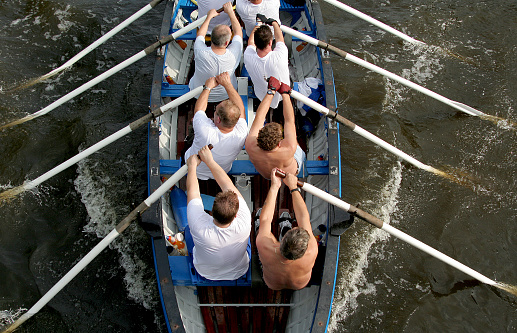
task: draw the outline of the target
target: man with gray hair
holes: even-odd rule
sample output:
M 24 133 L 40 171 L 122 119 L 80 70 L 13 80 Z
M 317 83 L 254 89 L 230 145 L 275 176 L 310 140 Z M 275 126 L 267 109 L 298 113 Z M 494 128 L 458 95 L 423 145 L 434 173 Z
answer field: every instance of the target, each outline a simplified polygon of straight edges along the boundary
M 291 228 L 290 217 L 287 212 L 288 217 L 283 222 L 279 223 L 281 238 L 279 242 L 271 231 L 273 217 L 278 193 L 282 183 L 281 179 L 276 175 L 277 167 L 271 171 L 271 186 L 263 206 L 258 212 L 259 217 L 255 221 L 255 229 L 258 224 L 258 232 L 256 238 L 256 244 L 262 266 L 263 278 L 268 287 L 273 290 L 290 289 L 298 290 L 303 288 L 309 283 L 318 252 L 317 242 L 312 232 L 310 217 L 300 190 L 297 185 L 298 179 L 295 175 L 283 172 L 287 175 L 283 180 L 291 194 L 294 213 L 299 227 Z M 283 216 L 279 216 L 281 221 Z
M 223 6 L 224 11 L 230 18 L 232 28 L 226 25 L 218 25 L 213 28 L 211 35 L 211 46 L 206 46 L 205 39 L 210 22 L 213 18 L 219 15 L 215 9 L 211 9 L 208 13 L 205 21 L 199 28 L 194 46 L 195 72 L 189 83 L 189 87 L 191 90 L 204 84 L 208 78 L 216 76 L 224 72 L 228 72 L 233 86 L 237 89 L 237 82 L 235 74 L 235 70 L 240 63 L 243 47 L 243 38 L 242 29 L 234 12 L 231 3 L 227 2 Z M 226 90 L 221 86 L 217 86 L 211 91 L 208 102 L 219 102 L 229 98 Z M 234 36 L 231 41 L 232 31 Z

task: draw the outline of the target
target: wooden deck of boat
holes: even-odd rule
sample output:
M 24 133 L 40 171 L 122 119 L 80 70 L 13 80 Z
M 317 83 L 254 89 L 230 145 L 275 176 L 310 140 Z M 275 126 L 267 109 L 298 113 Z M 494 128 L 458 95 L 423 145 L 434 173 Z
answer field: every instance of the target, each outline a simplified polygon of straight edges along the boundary
M 274 291 L 265 287 L 251 288 L 253 287 L 198 287 L 198 294 L 200 303 L 204 305 L 201 310 L 208 332 L 285 332 L 290 307 L 274 305 L 270 306 L 266 306 L 266 304 L 289 304 L 291 299 L 292 291 L 288 290 L 280 291 Z M 210 304 L 232 304 L 232 306 L 207 306 Z M 246 306 L 245 304 L 254 304 L 257 306 Z

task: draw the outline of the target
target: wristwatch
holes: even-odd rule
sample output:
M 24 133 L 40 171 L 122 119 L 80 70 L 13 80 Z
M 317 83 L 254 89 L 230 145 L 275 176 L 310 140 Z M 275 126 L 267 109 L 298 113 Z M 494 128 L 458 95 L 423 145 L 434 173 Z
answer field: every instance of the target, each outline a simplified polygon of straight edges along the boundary
M 276 92 L 270 89 L 268 89 L 267 92 L 268 95 L 274 95 L 275 93 Z
M 203 90 L 208 90 L 210 92 L 212 88 L 208 87 L 205 85 L 203 86 Z
M 291 190 L 290 191 L 291 195 L 293 192 L 297 192 L 296 191 L 300 193 L 301 195 L 301 189 L 298 187 L 295 188 Z

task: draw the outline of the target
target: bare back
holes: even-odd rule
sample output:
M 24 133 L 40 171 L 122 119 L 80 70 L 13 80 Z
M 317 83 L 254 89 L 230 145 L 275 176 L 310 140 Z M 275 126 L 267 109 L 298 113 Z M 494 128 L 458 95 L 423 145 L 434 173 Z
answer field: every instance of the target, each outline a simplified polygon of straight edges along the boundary
M 298 164 L 294 158 L 294 154 L 296 150 L 297 146 L 287 145 L 282 145 L 282 141 L 280 146 L 271 151 L 262 150 L 257 144 L 257 140 L 253 141 L 249 140 L 246 144 L 246 150 L 249 156 L 249 158 L 257 170 L 264 178 L 269 179 L 272 169 L 276 167 L 292 174 L 297 174 Z
M 257 237 L 257 248 L 259 253 L 259 257 L 263 268 L 263 278 L 268 287 L 273 290 L 290 289 L 297 290 L 303 288 L 309 283 L 318 251 L 317 243 L 315 239 L 311 234 L 307 250 L 302 258 L 295 260 L 286 260 L 280 253 L 280 243 L 274 237 L 272 233 L 270 236 L 261 237 Z
M 260 148 L 257 140 L 260 129 L 264 126 L 265 118 L 273 99 L 273 95 L 266 94 L 257 111 L 245 143 L 246 150 L 250 160 L 258 171 L 264 178 L 269 179 L 271 171 L 275 167 L 295 175 L 297 174 L 298 165 L 294 157 L 298 144 L 296 136 L 296 132 L 294 112 L 289 94 L 282 94 L 283 104 L 284 126 L 284 137 L 273 150 L 267 151 Z

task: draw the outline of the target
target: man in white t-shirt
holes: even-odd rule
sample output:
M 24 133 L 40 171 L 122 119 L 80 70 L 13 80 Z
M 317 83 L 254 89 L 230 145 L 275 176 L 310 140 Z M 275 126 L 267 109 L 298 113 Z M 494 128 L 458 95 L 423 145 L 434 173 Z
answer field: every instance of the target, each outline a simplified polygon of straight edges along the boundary
M 246 35 L 250 36 L 256 24 L 256 18 L 257 14 L 261 14 L 267 17 L 276 20 L 280 25 L 281 23 L 279 16 L 280 0 L 236 0 L 236 10 L 245 25 Z
M 237 88 L 237 82 L 235 74 L 235 70 L 239 64 L 243 48 L 242 29 L 233 10 L 231 3 L 228 2 L 223 5 L 224 11 L 230 17 L 232 29 L 226 25 L 216 25 L 212 31 L 211 40 L 211 46 L 207 47 L 205 43 L 205 38 L 211 19 L 219 15 L 214 8 L 208 12 L 205 22 L 199 28 L 194 46 L 195 72 L 189 83 L 189 88 L 193 89 L 203 85 L 208 78 L 213 77 L 224 72 L 229 72 L 233 86 Z M 218 86 L 210 94 L 209 102 L 218 102 L 228 98 L 226 91 L 222 86 Z M 234 35 L 233 40 L 230 45 L 232 30 Z
M 197 0 L 198 10 L 198 18 L 200 18 L 208 13 L 210 9 L 218 9 L 222 7 L 228 0 Z M 230 18 L 227 14 L 223 12 L 218 15 L 211 20 L 208 26 L 207 34 L 211 34 L 214 27 L 219 24 L 230 25 Z
M 265 78 L 274 77 L 287 85 L 290 85 L 290 81 L 288 63 L 288 50 L 278 23 L 271 19 L 271 23 L 275 32 L 276 47 L 272 50 L 273 35 L 270 29 L 265 25 L 255 27 L 248 40 L 248 45 L 244 53 L 244 63 L 253 83 L 255 95 L 262 101 L 266 94 L 268 84 Z M 277 108 L 281 98 L 280 94 L 276 94 L 271 103 L 271 108 Z
M 245 117 L 245 111 L 243 102 L 240 96 L 231 83 L 229 74 L 225 72 L 216 77 L 209 78 L 205 83 L 204 89 L 201 93 L 195 105 L 195 112 L 193 120 L 194 138 L 192 145 L 185 153 L 185 160 L 194 155 L 204 146 L 209 144 L 213 145 L 212 153 L 216 161 L 226 173 L 230 170 L 233 162 L 242 149 L 248 133 L 248 129 Z M 207 107 L 209 96 L 214 89 L 220 86 L 227 92 L 229 99 L 223 101 L 216 106 L 213 121 L 207 117 L 205 111 Z M 202 163 L 197 169 L 198 178 L 204 180 L 214 178 L 210 170 L 206 164 Z
M 251 229 L 251 213 L 244 199 L 224 170 L 215 162 L 208 146 L 204 146 L 198 153 L 191 156 L 187 161 L 188 168 L 187 181 L 187 219 L 194 244 L 193 253 L 193 264 L 199 274 L 208 279 L 215 280 L 234 280 L 245 274 L 249 267 L 249 258 L 247 250 Z M 196 169 L 200 161 L 204 162 L 210 169 L 222 191 L 216 195 L 212 210 L 212 216 L 205 212 L 199 189 L 199 185 L 196 173 Z

